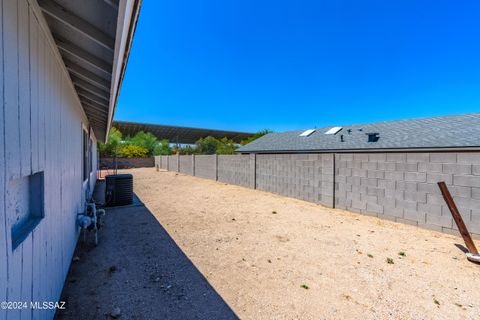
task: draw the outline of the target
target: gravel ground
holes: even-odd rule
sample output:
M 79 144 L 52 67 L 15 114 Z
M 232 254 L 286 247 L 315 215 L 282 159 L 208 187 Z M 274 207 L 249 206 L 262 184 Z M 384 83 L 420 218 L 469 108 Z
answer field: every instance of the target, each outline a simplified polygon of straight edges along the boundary
M 136 192 L 148 209 L 140 207 L 133 214 L 126 209 L 109 210 L 106 228 L 102 230 L 101 245 L 92 251 L 79 245 L 77 252 L 81 259 L 73 264 L 63 294 L 68 297 L 69 307 L 62 317 L 75 319 L 95 319 L 119 305 L 124 319 L 222 319 L 238 317 L 245 319 L 480 319 L 480 266 L 467 261 L 464 254 L 456 245 L 463 244 L 461 238 L 314 204 L 259 191 L 164 171 L 157 172 L 152 168 L 130 170 L 134 175 Z M 115 272 L 108 271 L 111 264 L 117 265 Z
M 238 319 L 234 313 L 177 245 L 148 209 L 142 205 L 132 207 L 108 209 L 105 219 L 105 226 L 100 230 L 99 245 L 94 247 L 89 236 L 84 244 L 80 238 L 62 295 L 61 300 L 66 301 L 67 309 L 57 312 L 56 319 L 86 320 L 91 319 L 113 319 L 112 315 L 120 319 Z

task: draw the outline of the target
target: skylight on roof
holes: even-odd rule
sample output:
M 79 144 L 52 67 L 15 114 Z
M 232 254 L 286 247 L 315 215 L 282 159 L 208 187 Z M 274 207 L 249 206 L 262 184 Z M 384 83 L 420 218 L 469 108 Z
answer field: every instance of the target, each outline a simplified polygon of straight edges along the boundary
M 330 129 L 326 132 L 324 133 L 330 135 L 334 135 L 340 131 L 341 129 L 342 131 L 342 127 L 334 127 Z
M 315 129 L 310 129 L 305 131 L 298 136 L 302 137 L 307 137 L 314 133 L 317 130 Z

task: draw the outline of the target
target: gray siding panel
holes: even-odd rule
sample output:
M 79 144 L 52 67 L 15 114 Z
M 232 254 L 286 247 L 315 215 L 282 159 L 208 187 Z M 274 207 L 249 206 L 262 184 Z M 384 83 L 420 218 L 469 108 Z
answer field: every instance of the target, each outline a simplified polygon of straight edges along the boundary
M 3 257 L 8 257 L 7 250 L 7 233 L 5 207 L 5 202 L 3 201 L 0 205 L 0 255 L 3 259 L 0 259 L 0 284 L 7 284 L 8 278 L 7 259 Z M 5 167 L 6 169 L 5 160 L 5 151 L 4 138 L 0 138 L 0 196 L 4 201 L 5 197 Z M 5 105 L 4 96 L 4 63 L 0 63 L 0 132 L 4 132 L 5 125 L 4 116 Z M 3 42 L 4 34 L 4 23 L 3 19 L 4 5 L 4 0 L 0 0 L 0 38 L 2 49 L 0 52 L 0 61 L 4 61 L 3 50 L 4 46 Z M 7 295 L 8 285 L 0 285 L 0 301 L 7 301 Z M 5 311 L 0 311 L 0 319 L 5 320 L 7 316 L 1 313 Z
M 2 49 L 0 53 L 0 101 L 0 132 L 5 132 L 5 137 L 0 140 L 0 194 L 2 198 L 0 211 L 0 300 L 15 301 L 55 301 L 59 299 L 78 236 L 75 217 L 84 205 L 84 192 L 89 185 L 82 182 L 82 125 L 89 126 L 73 88 L 69 85 L 70 79 L 64 70 L 53 46 L 38 22 L 44 17 L 29 6 L 27 0 L 0 0 L 0 28 Z M 9 186 L 14 186 L 19 180 L 28 181 L 28 175 L 44 172 L 44 208 L 45 216 L 17 247 L 13 249 L 11 228 L 16 222 L 17 205 L 12 199 L 20 199 L 18 203 L 29 203 L 22 195 L 9 190 Z M 30 310 L 0 310 L 0 319 L 18 319 L 42 319 L 53 318 L 54 310 Z M 94 186 L 96 174 L 96 139 L 92 135 L 94 144 L 92 150 L 94 157 L 90 188 Z

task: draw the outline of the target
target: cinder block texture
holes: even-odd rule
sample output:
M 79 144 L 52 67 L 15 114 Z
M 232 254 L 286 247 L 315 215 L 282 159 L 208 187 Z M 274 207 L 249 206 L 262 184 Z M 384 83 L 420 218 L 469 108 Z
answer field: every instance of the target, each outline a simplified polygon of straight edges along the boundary
M 155 160 L 152 156 L 147 158 L 100 158 L 100 168 L 116 169 L 114 168 L 123 169 L 137 168 L 148 167 L 155 167 Z
M 260 190 L 267 191 L 291 197 L 322 204 L 329 206 L 333 206 L 333 154 L 288 154 L 266 155 L 260 154 L 256 156 L 256 188 Z
M 180 155 L 179 158 L 179 172 L 184 173 L 189 175 L 193 175 L 193 168 L 192 155 Z
M 162 156 L 162 168 L 164 169 L 168 169 L 168 156 Z
M 216 155 L 196 155 L 195 158 L 195 176 L 201 177 L 209 179 L 216 180 Z
M 304 200 L 345 209 L 382 218 L 445 232 L 455 232 L 456 227 L 437 185 L 438 181 L 445 181 L 470 231 L 476 236 L 480 235 L 480 152 L 437 153 L 406 153 L 351 153 L 329 154 L 266 154 L 234 155 L 196 155 L 193 162 L 193 156 L 174 156 L 156 157 L 155 161 L 160 161 L 160 166 L 169 170 L 182 172 L 209 179 L 217 179 L 223 182 L 262 190 Z
M 177 173 L 179 168 L 178 165 L 178 155 L 169 155 L 167 159 L 167 169 L 170 171 L 177 171 Z
M 441 231 L 450 230 L 456 228 L 448 208 L 436 184 L 441 181 L 445 181 L 456 203 L 472 233 L 477 233 L 479 229 L 478 217 L 472 214 L 480 207 L 480 200 L 477 195 L 480 185 L 480 173 L 476 169 L 480 164 L 480 153 L 476 152 L 448 153 L 437 152 L 435 153 L 386 153 L 356 154 L 336 154 L 335 159 L 336 167 L 335 182 L 335 202 L 337 207 L 402 222 Z
M 168 169 L 168 156 L 155 156 L 155 167 L 157 167 L 157 166 L 162 169 Z
M 251 172 L 255 170 L 251 165 L 250 159 L 250 155 L 218 155 L 218 181 L 247 187 L 251 187 L 252 183 L 252 176 Z

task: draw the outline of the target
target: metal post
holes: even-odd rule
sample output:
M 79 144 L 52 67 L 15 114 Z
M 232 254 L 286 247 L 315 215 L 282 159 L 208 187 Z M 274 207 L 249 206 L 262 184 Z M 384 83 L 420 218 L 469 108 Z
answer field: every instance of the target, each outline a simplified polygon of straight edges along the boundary
M 461 235 L 462 235 L 464 241 L 466 246 L 470 253 L 478 255 L 478 251 L 474 243 L 459 211 L 445 183 L 446 182 L 438 182 L 438 185 L 445 200 L 448 206 Z
M 215 180 L 218 181 L 218 154 L 215 154 Z
M 195 176 L 195 154 L 192 154 L 192 175 Z

